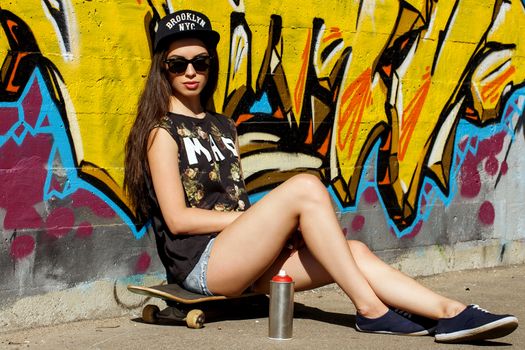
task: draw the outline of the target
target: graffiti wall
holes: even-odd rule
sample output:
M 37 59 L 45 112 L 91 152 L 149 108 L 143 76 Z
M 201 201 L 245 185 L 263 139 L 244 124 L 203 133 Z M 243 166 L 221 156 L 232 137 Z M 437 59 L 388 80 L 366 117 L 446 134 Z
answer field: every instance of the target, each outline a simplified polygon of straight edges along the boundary
M 450 262 L 445 249 L 465 242 L 481 247 L 488 242 L 497 249 L 497 259 L 482 258 L 481 266 L 516 261 L 508 244 L 525 240 L 524 191 L 525 43 L 521 34 L 525 28 L 525 1 L 491 0 L 344 0 L 261 1 L 251 0 L 186 1 L 120 0 L 110 1 L 42 0 L 13 1 L 0 3 L 0 233 L 1 310 L 14 301 L 99 280 L 113 281 L 162 271 L 148 227 L 138 226 L 122 190 L 124 143 L 134 118 L 136 104 L 149 67 L 152 38 L 158 19 L 167 13 L 188 7 L 206 13 L 222 36 L 218 47 L 221 72 L 213 107 L 237 122 L 245 180 L 253 202 L 296 173 L 308 172 L 319 177 L 330 191 L 346 237 L 362 240 L 393 263 L 410 248 L 434 247 Z

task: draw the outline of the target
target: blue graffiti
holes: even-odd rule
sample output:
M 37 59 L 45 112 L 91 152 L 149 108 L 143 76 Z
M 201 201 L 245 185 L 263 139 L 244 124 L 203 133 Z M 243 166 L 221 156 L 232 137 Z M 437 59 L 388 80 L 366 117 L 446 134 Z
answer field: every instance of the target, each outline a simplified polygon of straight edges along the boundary
M 514 91 L 507 101 L 502 113 L 503 119 L 497 124 L 480 128 L 464 120 L 460 120 L 455 139 L 455 153 L 453 159 L 458 159 L 452 166 L 450 179 L 456 179 L 469 152 L 476 155 L 480 142 L 504 131 L 513 141 L 515 137 L 515 131 L 513 118 L 517 116 L 523 118 L 525 114 L 525 86 Z M 411 233 L 420 222 L 426 222 L 429 218 L 433 207 L 440 200 L 445 206 L 449 206 L 458 193 L 458 184 L 454 181 L 450 181 L 449 195 L 445 195 L 432 179 L 424 178 L 422 188 L 430 188 L 430 191 L 421 191 L 417 207 L 421 208 L 421 203 L 425 203 L 426 210 L 418 212 L 412 224 L 401 231 L 387 213 L 385 202 L 378 196 L 379 201 L 388 225 L 399 238 Z M 362 171 L 356 196 L 357 200 L 354 206 L 343 206 L 331 185 L 327 189 L 340 213 L 356 213 L 359 202 L 365 191 L 371 188 L 377 193 L 379 193 L 376 176 L 369 177 L 366 171 Z M 363 169 L 374 169 L 379 149 L 380 141 L 378 141 L 373 148 L 364 164 Z M 262 198 L 268 191 L 250 194 L 250 202 L 254 203 Z M 458 145 L 464 143 L 468 145 L 462 151 Z
M 80 178 L 74 159 L 71 146 L 61 114 L 52 99 L 39 69 L 35 69 L 19 100 L 15 102 L 0 102 L 0 108 L 14 108 L 18 110 L 19 120 L 14 123 L 4 135 L 0 135 L 0 148 L 11 138 L 18 145 L 22 144 L 27 135 L 50 134 L 53 138 L 53 144 L 48 160 L 47 173 L 42 200 L 47 201 L 54 197 L 62 199 L 67 197 L 82 189 L 90 192 L 105 202 L 123 221 L 130 229 L 136 239 L 140 239 L 146 232 L 147 226 L 138 230 L 129 216 L 101 190 Z M 459 174 L 461 167 L 469 153 L 476 154 L 480 142 L 500 132 L 504 132 L 513 140 L 515 136 L 516 115 L 522 119 L 524 115 L 525 87 L 521 87 L 513 92 L 509 98 L 502 112 L 503 119 L 498 123 L 482 129 L 464 120 L 460 120 L 456 134 L 454 162 L 451 171 L 450 179 L 455 179 Z M 425 178 L 421 188 L 431 187 L 431 191 L 421 191 L 418 206 L 424 201 L 428 210 L 419 211 L 412 225 L 402 230 L 398 229 L 394 221 L 389 218 L 385 204 L 378 195 L 379 200 L 388 224 L 399 238 L 409 234 L 417 224 L 428 220 L 433 206 L 438 200 L 448 206 L 458 193 L 458 184 L 451 180 L 449 194 L 445 195 L 431 179 Z M 34 127 L 24 120 L 23 102 L 33 84 L 38 84 L 42 97 L 42 107 Z M 378 193 L 377 182 L 374 176 L 370 177 L 363 171 L 356 197 L 358 200 L 354 206 L 344 207 L 330 185 L 328 189 L 339 211 L 343 213 L 356 212 L 359 201 L 367 189 L 372 188 Z M 60 159 L 66 179 L 64 186 L 60 191 L 51 188 L 52 184 L 54 163 L 56 159 Z M 270 104 L 266 95 L 262 95 L 260 100 L 252 106 L 250 113 L 267 113 L 270 108 Z M 379 148 L 378 142 L 364 164 L 364 169 L 373 169 L 375 164 Z M 253 203 L 261 199 L 268 192 L 259 192 L 251 195 L 249 200 Z M 462 149 L 458 146 L 462 142 L 467 146 Z
M 254 102 L 249 111 L 251 114 L 260 113 L 268 114 L 272 114 L 272 108 L 270 102 L 266 93 L 263 93 L 260 99 Z
M 451 170 L 450 179 L 456 179 L 468 154 L 477 154 L 479 144 L 483 141 L 501 132 L 505 132 L 513 141 L 515 137 L 515 131 L 513 118 L 517 116 L 522 119 L 525 115 L 525 86 L 514 91 L 507 101 L 502 113 L 503 118 L 499 123 L 488 127 L 478 127 L 462 119 L 459 122 L 455 139 L 455 153 L 453 159 L 456 159 Z M 423 189 L 430 186 L 431 190 L 427 192 L 421 191 L 417 207 L 421 207 L 421 203 L 426 203 L 427 210 L 418 212 L 417 216 L 411 225 L 400 231 L 394 222 L 388 215 L 385 204 L 379 197 L 384 213 L 389 225 L 393 230 L 397 237 L 400 238 L 411 233 L 420 222 L 426 222 L 430 216 L 431 210 L 438 201 L 441 201 L 445 206 L 449 206 L 458 193 L 458 183 L 454 181 L 450 181 L 450 187 L 448 197 L 444 194 L 432 179 L 425 178 L 422 184 Z M 358 192 L 357 198 L 362 198 L 362 194 L 369 187 L 377 188 L 375 178 L 373 181 L 363 181 Z M 357 208 L 342 208 L 339 202 L 339 207 L 341 211 L 346 212 L 350 211 L 354 212 Z M 460 143 L 467 144 L 463 150 L 459 147 Z M 377 146 L 371 154 L 377 154 L 378 147 Z M 369 163 L 364 166 L 368 169 Z
M 39 134 L 52 134 L 53 142 L 47 165 L 47 171 L 42 200 L 47 201 L 53 198 L 63 199 L 82 189 L 90 192 L 105 202 L 123 221 L 130 229 L 137 240 L 146 233 L 146 226 L 138 230 L 129 216 L 101 190 L 80 178 L 77 169 L 72 152 L 72 147 L 66 133 L 66 128 L 59 110 L 50 95 L 40 70 L 36 68 L 30 78 L 19 100 L 15 102 L 0 102 L 0 108 L 14 108 L 18 109 L 19 120 L 15 122 L 5 135 L 0 136 L 0 148 L 10 139 L 14 139 L 17 145 L 21 145 L 28 134 L 35 136 Z M 34 127 L 25 121 L 23 103 L 34 83 L 38 85 L 42 99 L 42 103 L 37 120 Z M 62 191 L 51 189 L 53 170 L 57 165 L 53 163 L 59 158 L 66 179 Z M 23 131 L 20 132 L 19 126 L 23 126 Z

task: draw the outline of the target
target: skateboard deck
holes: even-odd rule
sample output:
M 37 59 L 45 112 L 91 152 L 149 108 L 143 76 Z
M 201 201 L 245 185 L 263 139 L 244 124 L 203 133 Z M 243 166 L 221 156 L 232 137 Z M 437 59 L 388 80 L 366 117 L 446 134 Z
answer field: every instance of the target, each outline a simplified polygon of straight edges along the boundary
M 229 297 L 220 295 L 208 296 L 192 292 L 185 289 L 177 284 L 162 284 L 164 285 L 146 286 L 128 285 L 127 289 L 131 292 L 149 297 L 158 298 L 168 301 L 175 302 L 173 306 L 169 306 L 161 311 L 157 305 L 146 305 L 142 312 L 142 319 L 147 323 L 157 323 L 162 319 L 168 320 L 185 321 L 188 327 L 193 328 L 200 328 L 204 325 L 205 317 L 204 312 L 198 309 L 192 309 L 193 305 L 196 304 L 214 301 L 236 299 L 259 296 L 262 295 L 257 293 L 245 293 L 241 295 L 233 297 Z
M 159 285 L 147 287 L 147 286 L 128 285 L 128 290 L 134 293 L 165 300 L 169 300 L 185 304 L 195 304 L 209 301 L 233 299 L 259 295 L 255 293 L 246 293 L 238 296 L 232 297 L 223 296 L 219 295 L 215 296 L 208 296 L 192 292 L 185 289 L 177 284 L 166 284 L 162 285 Z

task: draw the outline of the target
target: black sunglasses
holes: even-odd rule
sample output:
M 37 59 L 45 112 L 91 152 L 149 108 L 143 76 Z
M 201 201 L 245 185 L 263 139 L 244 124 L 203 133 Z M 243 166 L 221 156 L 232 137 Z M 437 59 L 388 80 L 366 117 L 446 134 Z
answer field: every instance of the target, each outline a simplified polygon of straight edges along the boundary
M 168 69 L 171 73 L 178 74 L 184 73 L 187 69 L 188 65 L 191 63 L 194 69 L 199 72 L 204 72 L 208 70 L 210 66 L 211 60 L 211 56 L 198 56 L 189 60 L 182 57 L 172 58 L 163 61 L 168 65 Z

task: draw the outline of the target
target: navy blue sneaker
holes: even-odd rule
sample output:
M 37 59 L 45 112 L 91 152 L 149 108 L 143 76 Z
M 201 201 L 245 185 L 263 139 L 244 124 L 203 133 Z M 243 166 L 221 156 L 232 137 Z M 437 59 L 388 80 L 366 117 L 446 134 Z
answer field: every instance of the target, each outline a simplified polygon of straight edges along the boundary
M 429 335 L 433 334 L 436 328 L 437 324 L 437 320 L 432 319 L 422 316 L 410 313 L 400 309 L 392 308 L 391 309 L 391 310 L 417 324 L 418 324 L 426 330 L 427 330 L 427 334 Z
M 415 336 L 428 335 L 429 331 L 422 326 L 404 317 L 389 309 L 387 313 L 380 317 L 372 319 L 364 317 L 358 314 L 356 316 L 356 329 L 361 332 L 378 333 L 385 334 L 408 335 Z
M 499 338 L 507 335 L 513 332 L 518 326 L 518 320 L 515 316 L 509 315 L 495 315 L 481 308 L 477 305 L 469 305 L 466 309 L 454 317 L 450 318 L 445 318 L 438 320 L 435 336 L 435 342 L 461 342 Z

